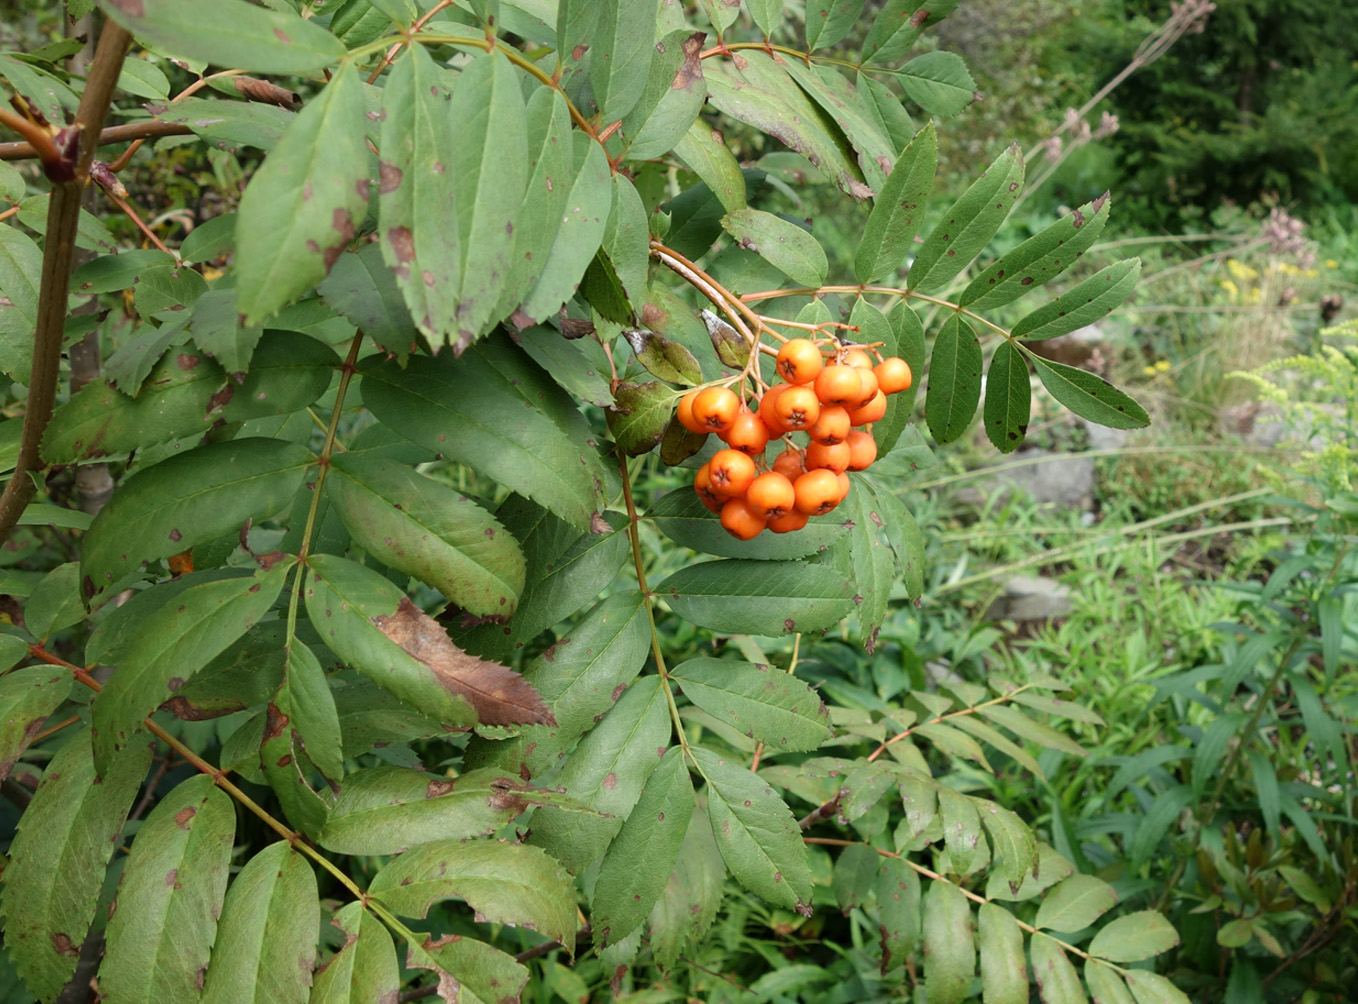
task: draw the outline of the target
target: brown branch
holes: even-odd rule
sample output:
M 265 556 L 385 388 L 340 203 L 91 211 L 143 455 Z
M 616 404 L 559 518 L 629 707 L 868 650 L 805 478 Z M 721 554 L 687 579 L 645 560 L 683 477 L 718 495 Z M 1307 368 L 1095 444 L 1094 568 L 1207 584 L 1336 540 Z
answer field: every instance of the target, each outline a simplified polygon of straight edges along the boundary
M 106 128 L 99 133 L 97 145 L 102 146 L 146 138 L 156 138 L 173 135 L 185 135 L 193 132 L 188 126 L 154 119 L 148 119 Z M 29 142 L 7 142 L 0 144 L 0 160 L 21 160 L 38 158 L 42 154 Z
M 72 127 L 78 131 L 79 143 L 73 180 L 55 183 L 50 199 L 27 406 L 14 471 L 0 498 L 0 542 L 5 541 L 37 488 L 30 474 L 41 468 L 40 443 L 54 407 L 68 299 L 74 242 L 84 188 L 131 36 L 124 28 L 109 22 L 102 33 Z

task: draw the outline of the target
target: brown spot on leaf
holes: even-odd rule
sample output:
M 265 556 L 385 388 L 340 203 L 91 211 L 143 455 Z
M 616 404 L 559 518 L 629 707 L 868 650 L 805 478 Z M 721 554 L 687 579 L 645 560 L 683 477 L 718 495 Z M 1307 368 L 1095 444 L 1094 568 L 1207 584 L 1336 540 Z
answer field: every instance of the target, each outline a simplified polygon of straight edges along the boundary
M 403 172 L 394 164 L 383 161 L 379 163 L 379 195 L 386 195 L 397 190 L 403 177 Z
M 291 38 L 281 29 L 276 27 L 273 31 L 274 35 L 285 45 L 291 45 Z
M 196 814 L 197 810 L 196 806 L 186 806 L 177 812 L 174 818 L 176 824 L 179 828 L 187 830 L 190 822 Z
M 428 668 L 439 685 L 451 693 L 462 696 L 473 706 L 481 723 L 496 725 L 528 723 L 555 725 L 556 721 L 536 690 L 523 677 L 502 665 L 470 655 L 455 645 L 439 624 L 403 595 L 395 614 L 373 618 L 374 624 L 386 637 Z
M 447 794 L 454 789 L 454 782 L 451 780 L 431 780 L 428 785 L 426 791 L 425 798 L 436 798 Z
M 195 369 L 201 360 L 199 356 L 186 353 L 181 353 L 176 355 L 176 363 L 182 370 L 187 371 Z
M 275 703 L 270 701 L 267 707 L 265 732 L 264 730 L 263 741 L 267 742 L 280 736 L 288 725 L 290 720 L 288 716 L 282 713 Z
M 404 226 L 397 226 L 388 231 L 387 239 L 395 254 L 398 262 L 407 263 L 414 260 L 415 254 L 413 243 L 413 235 L 410 229 Z
M 582 59 L 589 48 L 589 46 L 582 43 L 575 45 L 571 51 L 571 56 L 574 61 L 578 62 Z
M 51 937 L 52 944 L 54 949 L 59 955 L 76 957 L 79 953 L 78 949 L 67 934 L 60 932 L 54 932 Z

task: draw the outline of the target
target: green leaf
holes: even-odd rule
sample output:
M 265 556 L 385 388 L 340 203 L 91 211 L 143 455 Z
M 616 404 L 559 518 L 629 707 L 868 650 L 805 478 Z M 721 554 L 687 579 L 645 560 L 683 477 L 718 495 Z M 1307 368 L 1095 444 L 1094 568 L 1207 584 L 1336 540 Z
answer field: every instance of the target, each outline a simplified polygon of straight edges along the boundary
M 1115 969 L 1094 959 L 1090 959 L 1085 963 L 1084 974 L 1086 983 L 1095 1004 L 1136 1004 L 1122 978 Z
M 234 211 L 215 216 L 196 226 L 185 239 L 178 250 L 180 259 L 191 262 L 205 262 L 225 255 L 234 248 L 234 234 L 237 215 Z M 234 303 L 234 292 L 229 290 L 221 290 L 221 294 L 228 295 Z
M 220 415 L 210 411 L 208 418 L 240 423 L 255 418 L 288 415 L 314 404 L 330 386 L 341 363 L 332 348 L 312 336 L 288 331 L 266 331 L 251 357 L 249 371 L 237 386 L 238 373 L 213 399 L 214 404 L 222 402 Z
M 292 728 L 307 757 L 326 778 L 333 781 L 343 776 L 343 759 L 341 743 L 341 728 L 331 686 L 317 657 L 311 649 L 294 638 L 285 650 L 286 663 L 284 681 L 287 692 L 278 699 L 288 705 Z
M 1012 893 L 1020 888 L 1026 874 L 1037 872 L 1040 862 L 1036 838 L 1033 832 L 1017 814 L 991 802 L 977 799 L 974 804 L 990 838 L 993 858 L 998 858 Z M 955 721 L 969 716 L 959 716 Z
M 729 559 L 690 565 L 672 574 L 655 588 L 656 595 L 662 597 L 675 613 L 689 622 L 719 633 L 776 636 L 783 634 L 824 631 L 838 622 L 852 610 L 852 586 L 830 567 L 802 563 Z
M 102 255 L 93 259 L 76 269 L 71 278 L 71 291 L 83 294 L 93 294 L 119 291 L 132 288 L 142 271 L 155 265 L 173 265 L 175 260 L 171 254 L 154 249 L 131 249 L 108 255 Z
M 72 677 L 68 671 L 50 666 L 35 666 L 13 671 L 0 678 L 0 781 L 7 777 L 23 751 L 32 741 L 48 717 L 69 695 Z
M 622 333 L 638 360 L 652 375 L 669 382 L 692 386 L 702 382 L 702 373 L 699 363 L 691 351 L 682 344 L 649 330 L 627 330 Z
M 587 814 L 551 807 L 540 808 L 533 816 L 530 840 L 556 857 L 576 875 L 603 855 L 640 796 L 647 778 L 669 742 L 671 729 L 666 702 L 657 677 L 649 676 L 633 682 L 594 729 L 586 735 L 558 772 L 549 779 L 553 787 L 599 814 Z
M 355 252 L 341 254 L 317 289 L 327 303 L 379 344 L 404 360 L 415 337 L 415 326 L 392 271 L 384 263 L 381 246 L 375 244 L 365 244 Z
M 5 917 L 6 941 L 16 969 L 31 993 L 45 1001 L 53 1001 L 73 976 L 81 946 L 94 916 L 107 865 L 134 798 L 150 766 L 151 743 L 135 744 L 117 758 L 101 779 L 96 778 L 89 732 L 82 727 L 70 738 L 51 761 L 27 809 L 23 813 L 9 849 L 0 907 Z M 6 683 L 18 675 L 48 670 L 21 670 L 6 679 Z
M 773 905 L 789 908 L 809 917 L 812 910 L 812 878 L 800 829 L 788 806 L 763 779 L 740 764 L 731 763 L 706 749 L 694 748 L 690 751 L 707 784 L 707 800 L 712 832 L 728 870 L 743 886 Z
M 598 18 L 590 51 L 590 82 L 602 122 L 606 124 L 619 120 L 636 104 L 646 83 L 655 48 L 657 5 L 626 0 L 597 0 Z
M 198 1000 L 196 987 L 208 960 L 227 883 L 235 825 L 235 813 L 230 797 L 215 787 L 209 775 L 199 775 L 179 784 L 158 802 L 136 834 L 107 928 L 107 954 L 100 968 L 100 990 L 108 999 L 147 1004 L 172 1004 Z
M 913 239 L 922 221 L 925 207 L 933 189 L 937 163 L 937 138 L 932 122 L 922 129 L 901 153 L 885 184 L 876 196 L 855 255 L 855 274 L 861 283 L 873 283 L 891 275 L 903 263 L 913 247 Z
M 913 45 L 924 30 L 935 25 L 955 9 L 961 0 L 886 0 L 869 30 L 863 45 L 861 57 L 863 62 L 883 66 L 897 62 Z
M 550 714 L 530 685 L 507 667 L 471 656 L 454 644 L 440 625 L 412 603 L 394 584 L 377 572 L 340 557 L 321 554 L 309 558 L 305 594 L 308 614 L 326 645 L 346 663 L 410 705 L 445 724 L 508 724 L 550 721 Z
M 895 73 L 909 98 L 931 115 L 950 116 L 961 114 L 976 98 L 976 86 L 961 57 L 951 52 L 935 51 L 913 58 Z
M 702 120 L 694 120 L 686 133 L 674 144 L 674 152 L 708 187 L 716 196 L 728 213 L 735 213 L 746 209 L 746 184 L 739 163 L 726 145 L 722 135 Z
M 7 162 L 0 162 L 0 198 L 12 203 L 17 203 L 23 200 L 26 193 L 27 183 L 23 175 Z
M 921 890 L 918 876 L 904 859 L 882 857 L 876 892 L 878 905 L 882 951 L 881 972 L 885 974 L 903 964 L 912 957 L 920 938 L 921 912 Z
M 1085 756 L 1085 750 L 1064 734 L 1052 728 L 1034 721 L 1014 706 L 992 705 L 979 710 L 981 715 L 1022 737 L 1046 748 L 1058 750 L 1076 756 Z
M 737 242 L 739 246 L 761 256 L 799 285 L 816 288 L 823 284 L 828 270 L 828 264 L 824 250 L 808 231 L 799 226 L 771 213 L 748 208 L 729 212 L 721 219 L 722 226 Z
M 761 52 L 744 50 L 741 63 L 724 60 L 714 68 L 704 67 L 711 105 L 718 110 L 774 137 L 793 150 L 804 155 L 845 192 L 858 199 L 869 197 L 872 191 L 864 182 L 854 154 L 836 123 L 798 88 L 778 59 Z
M 606 415 L 609 431 L 620 450 L 628 456 L 637 456 L 648 452 L 659 444 L 670 421 L 674 405 L 674 391 L 666 385 L 656 381 L 637 383 L 622 381 L 614 389 L 614 402 L 607 410 Z
M 679 854 L 694 807 L 694 792 L 682 748 L 671 747 L 648 777 L 639 798 L 603 858 L 592 897 L 591 925 L 601 945 L 614 944 L 632 933 L 649 914 L 664 889 Z
M 231 289 L 213 289 L 202 295 L 195 302 L 188 328 L 194 343 L 209 357 L 213 359 L 229 373 L 233 374 L 246 372 L 254 351 L 263 334 L 263 328 L 242 326 L 236 308 L 235 291 Z
M 96 763 L 101 772 L 110 765 L 116 752 L 138 739 L 143 719 L 172 697 L 199 670 L 240 637 L 266 613 L 280 593 L 292 562 L 284 561 L 251 577 L 235 577 L 192 586 L 149 616 L 135 635 L 105 656 L 117 669 L 95 700 L 92 720 Z
M 17 382 L 27 384 L 29 380 L 33 333 L 36 327 L 39 283 L 43 256 L 36 243 L 13 226 L 0 227 L 0 371 Z
M 698 0 L 709 21 L 719 34 L 725 31 L 739 17 L 740 0 Z
M 907 278 L 909 289 L 926 292 L 943 287 L 968 265 L 991 240 L 1021 193 L 1024 176 L 1024 164 L 1021 152 L 1015 143 L 1005 150 L 946 212 L 919 250 Z
M 721 525 L 719 516 L 706 508 L 691 487 L 683 487 L 665 494 L 652 505 L 645 515 L 663 535 L 679 544 L 704 553 L 733 558 L 786 560 L 821 551 L 846 532 L 844 517 L 835 513 L 813 518 L 800 532 L 779 535 L 764 534 L 752 541 L 737 541 Z
M 568 203 L 538 279 L 515 314 L 514 322 L 519 328 L 540 322 L 557 311 L 576 291 L 603 238 L 609 215 L 612 197 L 608 157 L 600 144 L 577 132 L 573 133 L 575 174 Z
M 71 89 L 55 76 L 13 55 L 0 55 L 0 76 L 4 77 L 14 92 L 25 97 L 51 123 L 59 127 L 70 118 L 67 111 L 74 108 L 76 98 Z
M 355 541 L 385 565 L 407 573 L 436 588 L 458 606 L 475 615 L 507 617 L 514 613 L 524 585 L 525 560 L 516 539 L 486 510 L 452 489 L 384 457 L 343 454 L 332 459 L 334 477 L 327 482 L 340 516 Z
M 765 37 L 769 37 L 782 22 L 783 0 L 746 0 L 753 20 Z
M 708 92 L 699 59 L 706 33 L 692 32 L 685 28 L 669 32 L 655 45 L 659 54 L 652 60 L 646 85 L 637 103 L 624 118 L 619 133 L 624 145 L 624 157 L 633 160 L 646 160 L 676 149 L 697 119 Z M 744 181 L 740 182 L 741 202 L 737 209 L 744 205 Z
M 1087 998 L 1077 972 L 1058 943 L 1050 937 L 1034 936 L 1031 941 L 1030 952 L 1034 979 L 1038 985 L 1043 1004 L 1087 1004 Z
M 917 314 L 899 300 L 887 316 L 894 336 L 895 353 L 905 360 L 912 370 L 912 387 L 888 397 L 887 413 L 881 421 L 873 424 L 873 434 L 878 447 L 879 461 L 894 450 L 911 420 L 919 387 L 924 373 L 927 349 L 923 325 Z M 928 449 L 924 446 L 924 454 L 928 457 Z
M 412 848 L 380 869 L 370 883 L 367 892 L 399 915 L 424 918 L 435 901 L 452 898 L 463 899 L 490 923 L 526 926 L 558 941 L 573 953 L 576 927 L 574 883 L 555 861 L 538 847 L 494 841 L 469 842 L 445 840 Z
M 430 969 L 437 974 L 441 998 L 456 1004 L 488 1004 L 520 999 L 522 990 L 529 977 L 529 971 L 511 956 L 481 941 L 460 935 L 449 934 L 436 939 L 427 939 L 419 944 L 408 942 L 406 967 Z
M 924 898 L 923 931 L 924 971 L 925 985 L 930 1004 L 959 1004 L 967 998 L 976 967 L 976 951 L 970 905 L 961 889 L 948 881 L 933 881 Z
M 545 408 L 575 408 L 562 390 L 527 407 L 515 384 L 538 374 L 537 365 L 509 345 L 482 352 L 479 346 L 458 360 L 445 355 L 438 360 L 416 355 L 403 371 L 395 361 L 370 357 L 359 364 L 365 403 L 381 421 L 415 442 L 441 453 L 446 459 L 465 464 L 521 495 L 534 499 L 582 530 L 591 527 L 591 518 L 605 503 L 606 484 L 599 456 L 583 436 L 573 437 L 573 429 L 563 429 Z M 515 361 L 515 370 L 505 372 L 495 364 L 506 354 Z
M 366 211 L 369 190 L 361 82 L 353 63 L 345 62 L 317 97 L 309 102 L 253 177 L 241 200 L 236 230 L 237 307 L 249 327 L 298 298 L 326 275 L 334 261 L 351 243 Z
M 392 998 L 398 993 L 401 982 L 396 953 L 391 937 L 382 921 L 364 909 L 362 903 L 352 902 L 337 910 L 332 923 L 344 933 L 345 942 L 315 975 L 309 1004 L 366 1004 Z
M 111 18 L 139 38 L 180 57 L 223 66 L 279 74 L 304 74 L 338 62 L 347 55 L 343 44 L 319 25 L 302 19 L 287 9 L 266 10 L 238 0 L 100 0 L 100 6 Z
M 913 838 L 922 837 L 937 815 L 937 796 L 938 786 L 930 779 L 908 772 L 904 772 L 899 775 L 897 783 L 902 797 L 905 815 L 905 822 Z
M 849 914 L 853 909 L 867 905 L 874 893 L 879 875 L 879 856 L 874 849 L 862 844 L 853 844 L 845 848 L 835 862 L 832 879 L 837 904 L 842 913 Z
M 964 875 L 972 871 L 972 863 L 980 853 L 981 833 L 980 818 L 970 798 L 941 784 L 936 791 L 952 873 Z
M 1190 1004 L 1190 999 L 1167 978 L 1151 971 L 1141 970 L 1127 971 L 1125 975 L 1126 982 L 1138 1004 Z
M 1302 899 L 1316 907 L 1322 913 L 1329 913 L 1333 904 L 1328 894 L 1322 889 L 1311 875 L 1299 868 L 1291 865 L 1280 865 L 1277 870 L 1295 893 Z
M 1155 957 L 1179 945 L 1179 935 L 1161 913 L 1153 910 L 1143 910 L 1119 917 L 1101 929 L 1087 947 L 1090 954 L 1119 963 L 1132 963 Z
M 1091 925 L 1117 902 L 1117 894 L 1109 884 L 1091 875 L 1075 874 L 1064 880 L 1049 891 L 1039 907 L 1035 922 L 1038 928 L 1066 932 L 1078 932 Z
M 1133 399 L 1094 373 L 1068 365 L 1044 359 L 1030 353 L 1029 355 L 1044 386 L 1055 399 L 1080 417 L 1115 429 L 1134 429 L 1149 426 L 1150 420 L 1144 409 Z
M 926 416 L 931 433 L 940 445 L 955 441 L 963 435 L 971 423 L 980 400 L 983 359 L 981 347 L 972 325 L 959 314 L 954 313 L 946 319 L 936 339 L 930 365 L 926 409 Z
M 295 113 L 276 106 L 247 101 L 195 98 L 190 97 L 170 104 L 158 103 L 146 106 L 153 116 L 162 121 L 186 126 L 198 136 L 209 141 L 218 148 L 238 152 L 246 147 L 269 151 L 278 144 L 297 117 Z
M 770 752 L 813 751 L 831 736 L 828 713 L 819 696 L 800 680 L 773 667 L 711 658 L 694 658 L 672 668 L 672 675 L 679 680 L 684 693 L 694 704 L 770 748 Z
M 236 533 L 248 521 L 281 512 L 301 486 L 306 470 L 316 458 L 303 447 L 282 440 L 244 439 L 200 447 L 132 474 L 95 519 L 85 539 L 81 564 L 84 596 L 89 599 L 147 563 L 176 554 L 199 543 Z
M 1029 985 L 1023 945 L 1023 932 L 1010 911 L 990 903 L 980 905 L 978 916 L 978 936 L 983 997 L 985 1004 L 1027 1004 Z
M 1027 431 L 1030 416 L 1031 394 L 1029 374 L 1023 355 L 1010 340 L 1005 339 L 997 346 L 987 375 L 984 414 L 986 433 L 992 444 L 1002 453 L 1011 453 L 1020 446 Z
M 1074 866 L 1046 844 L 1038 843 L 1037 848 L 1038 863 L 1035 875 L 1032 870 L 1024 874 L 1022 883 L 1017 890 L 1010 889 L 1005 872 L 997 869 L 990 872 L 985 892 L 987 898 L 1008 901 L 1022 901 L 1031 899 L 1074 872 Z
M 1074 264 L 1076 259 L 1092 246 L 1106 224 L 1111 206 L 1110 194 L 1106 193 L 1064 216 L 992 263 L 963 290 L 958 302 L 975 310 L 987 309 L 1007 303 L 1042 285 Z
M 836 550 L 843 549 L 853 570 L 853 578 L 855 611 L 859 621 L 865 648 L 870 655 L 876 648 L 878 632 L 886 616 L 889 597 L 894 583 L 896 561 L 882 534 L 885 523 L 879 498 L 859 475 L 852 475 L 853 488 L 837 509 L 851 526 L 848 534 L 835 544 Z
M 306 1000 L 315 958 L 320 912 L 316 879 L 310 863 L 284 840 L 267 846 L 248 861 L 232 883 L 223 904 L 202 998 L 203 1004 L 251 1004 L 255 1002 L 300 1002 Z

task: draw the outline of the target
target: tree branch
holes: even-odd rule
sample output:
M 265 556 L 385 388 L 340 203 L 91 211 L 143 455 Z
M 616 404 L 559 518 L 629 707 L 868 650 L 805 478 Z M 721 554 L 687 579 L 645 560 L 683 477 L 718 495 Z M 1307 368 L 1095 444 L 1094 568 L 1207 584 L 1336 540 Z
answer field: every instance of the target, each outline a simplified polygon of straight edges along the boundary
M 14 472 L 0 497 L 0 542 L 5 541 L 37 488 L 30 473 L 41 469 L 40 443 L 54 407 L 68 299 L 74 242 L 84 188 L 131 36 L 126 30 L 110 22 L 102 32 L 72 128 L 78 131 L 79 144 L 73 180 L 54 183 L 50 199 L 27 405 Z
M 154 138 L 173 135 L 185 135 L 193 132 L 188 126 L 154 119 L 148 119 L 105 128 L 99 133 L 97 145 L 102 146 L 144 138 Z M 7 142 L 0 144 L 0 160 L 21 160 L 38 158 L 41 153 L 29 142 Z

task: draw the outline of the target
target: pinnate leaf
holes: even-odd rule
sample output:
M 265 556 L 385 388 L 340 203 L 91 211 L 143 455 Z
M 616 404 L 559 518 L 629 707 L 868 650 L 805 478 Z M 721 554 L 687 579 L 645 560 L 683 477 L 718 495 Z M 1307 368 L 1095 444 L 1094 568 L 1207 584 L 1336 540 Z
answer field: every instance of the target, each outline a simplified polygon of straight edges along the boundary
M 598 20 L 591 39 L 590 80 L 596 103 L 605 124 L 621 119 L 639 99 L 644 88 L 655 51 L 657 6 L 649 3 L 636 3 L 629 0 L 595 0 Z
M 829 267 L 824 250 L 809 232 L 796 224 L 768 212 L 747 208 L 727 213 L 722 219 L 722 226 L 736 241 L 739 246 L 759 255 L 798 284 L 817 289 L 824 281 Z
M 881 65 L 887 65 L 898 61 L 912 46 L 926 28 L 934 26 L 958 6 L 959 0 L 886 0 L 869 30 L 862 49 L 862 61 Z
M 1011 453 L 1020 446 L 1027 431 L 1030 416 L 1031 390 L 1027 365 L 1022 352 L 1006 339 L 997 346 L 988 371 L 985 391 L 984 422 L 987 435 L 993 445 L 1002 453 Z
M 958 115 L 976 98 L 976 86 L 961 57 L 951 52 L 935 51 L 913 58 L 896 73 L 907 95 L 929 114 L 940 116 Z
M 1133 291 L 1141 273 L 1141 259 L 1125 259 L 1106 267 L 1020 320 L 1010 332 L 1014 337 L 1032 341 L 1052 338 L 1067 334 L 1097 321 L 1122 304 Z
M 695 704 L 714 716 L 769 747 L 772 752 L 815 750 L 830 737 L 829 716 L 819 696 L 800 680 L 773 667 L 711 658 L 695 658 L 674 667 L 671 674 L 679 679 L 683 692 Z
M 1150 422 L 1149 417 L 1140 404 L 1099 376 L 1086 370 L 1030 355 L 1042 383 L 1055 399 L 1080 417 L 1115 429 L 1132 429 L 1146 427 Z
M 1088 947 L 1090 954 L 1119 963 L 1130 963 L 1152 958 L 1177 946 L 1180 942 L 1178 934 L 1162 914 L 1153 910 L 1144 910 L 1122 916 L 1100 929 Z
M 921 892 L 919 878 L 904 859 L 882 857 L 876 891 L 881 929 L 882 959 L 881 970 L 884 974 L 903 964 L 912 956 L 920 938 L 921 908 Z
M 937 138 L 932 122 L 919 132 L 901 154 L 882 188 L 877 194 L 855 256 L 855 273 L 860 282 L 872 283 L 889 276 L 904 262 L 913 245 L 913 239 L 922 221 L 927 202 L 932 192 L 937 164 Z
M 931 360 L 926 408 L 926 415 L 931 433 L 939 444 L 951 443 L 961 437 L 970 424 L 980 400 L 983 357 L 979 341 L 971 324 L 959 314 L 953 314 L 944 323 L 937 336 Z
M 1111 885 L 1091 875 L 1076 874 L 1066 879 L 1052 889 L 1044 898 L 1039 908 L 1035 922 L 1038 928 L 1069 932 L 1080 931 L 1092 924 L 1117 902 L 1117 896 Z
M 437 994 L 447 1004 L 488 1004 L 505 1000 L 518 1000 L 529 976 L 529 971 L 512 956 L 481 941 L 460 935 L 445 935 L 437 939 L 428 938 L 418 943 L 408 943 L 406 967 L 432 970 L 438 977 Z

